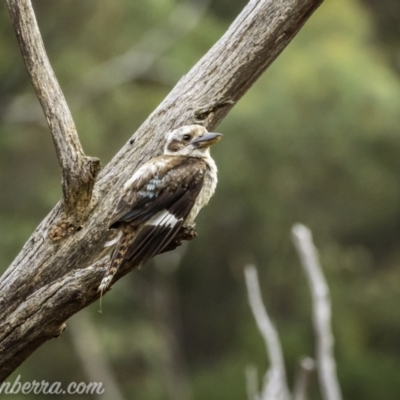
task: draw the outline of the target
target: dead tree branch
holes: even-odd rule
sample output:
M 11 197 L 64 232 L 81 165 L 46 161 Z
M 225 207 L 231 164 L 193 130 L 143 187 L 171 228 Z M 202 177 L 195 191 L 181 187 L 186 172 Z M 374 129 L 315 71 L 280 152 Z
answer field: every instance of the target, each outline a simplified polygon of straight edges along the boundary
M 59 163 L 62 170 L 63 207 L 65 219 L 63 223 L 67 223 L 69 229 L 65 232 L 70 233 L 80 226 L 86 218 L 90 210 L 90 206 L 95 179 L 100 169 L 99 159 L 85 156 L 80 142 L 72 116 L 47 56 L 44 45 L 30 0 L 7 0 L 7 5 L 23 58 L 33 86 L 41 105 L 52 134 Z
M 233 106 L 288 44 L 317 7 L 321 4 L 322 0 L 254 0 L 249 2 L 225 34 L 213 47 L 178 83 L 166 98 L 141 126 L 129 141 L 100 173 L 93 189 L 93 208 L 79 231 L 73 229 L 73 234 L 62 236 L 69 227 L 59 226 L 58 236 L 65 239 L 55 243 L 49 236 L 54 235 L 53 227 L 63 214 L 63 203 L 58 204 L 38 227 L 14 261 L 0 279 L 0 382 L 4 379 L 37 348 L 47 340 L 60 334 L 65 328 L 65 320 L 98 298 L 97 288 L 105 268 L 105 260 L 96 261 L 101 257 L 104 242 L 108 239 L 108 221 L 118 199 L 122 182 L 142 163 L 160 153 L 163 146 L 164 136 L 170 129 L 189 123 L 198 123 L 212 129 L 221 121 Z M 32 21 L 25 19 L 33 15 L 28 0 L 7 0 L 13 22 L 17 28 L 18 36 L 43 47 L 36 27 L 36 36 L 30 32 Z M 29 67 L 35 70 L 37 63 L 46 63 L 26 49 L 23 53 Z M 123 265 L 117 279 L 132 270 L 136 265 Z M 49 106 L 49 113 L 62 114 L 57 103 Z M 66 134 L 57 136 L 57 140 L 69 138 L 71 134 L 67 129 Z M 82 164 L 75 172 L 81 175 Z M 78 179 L 72 174 L 70 180 Z
M 270 361 L 270 367 L 266 375 L 262 394 L 257 397 L 261 400 L 289 400 L 291 396 L 288 388 L 285 368 L 283 354 L 278 334 L 268 314 L 263 302 L 259 284 L 257 271 L 254 266 L 250 265 L 245 267 L 245 279 L 247 287 L 247 291 L 250 305 L 259 330 L 262 335 L 266 345 L 268 354 Z
M 339 382 L 336 373 L 336 365 L 334 355 L 334 338 L 331 326 L 331 304 L 329 290 L 320 265 L 317 252 L 312 240 L 312 235 L 310 230 L 305 226 L 301 224 L 295 224 L 292 229 L 292 237 L 308 281 L 312 295 L 313 309 L 313 322 L 317 345 L 317 367 L 321 388 L 322 395 L 325 400 L 341 400 L 342 398 Z

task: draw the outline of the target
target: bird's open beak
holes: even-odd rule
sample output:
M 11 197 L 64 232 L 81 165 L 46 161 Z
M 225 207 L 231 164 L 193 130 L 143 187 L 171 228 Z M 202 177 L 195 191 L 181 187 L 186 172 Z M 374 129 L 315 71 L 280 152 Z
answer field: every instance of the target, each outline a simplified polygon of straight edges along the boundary
M 205 148 L 210 146 L 216 143 L 222 138 L 222 134 L 218 133 L 208 132 L 191 142 L 197 147 L 200 148 Z

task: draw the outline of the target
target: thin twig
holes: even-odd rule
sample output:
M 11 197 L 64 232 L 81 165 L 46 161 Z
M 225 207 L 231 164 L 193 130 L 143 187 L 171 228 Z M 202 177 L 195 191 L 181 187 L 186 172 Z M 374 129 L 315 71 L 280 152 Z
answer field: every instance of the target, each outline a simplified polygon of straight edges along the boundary
M 309 357 L 303 357 L 300 361 L 299 370 L 296 378 L 295 385 L 293 391 L 293 400 L 307 400 L 307 396 L 310 380 L 312 374 L 315 369 L 315 363 L 313 359 Z
M 319 262 L 317 252 L 312 240 L 312 233 L 307 227 L 301 224 L 295 224 L 292 229 L 292 233 L 293 241 L 297 250 L 311 290 L 313 303 L 313 321 L 317 344 L 317 367 L 321 388 L 322 395 L 325 400 L 341 400 L 342 396 L 336 372 L 336 365 L 334 355 L 334 338 L 331 327 L 331 306 L 329 290 Z
M 90 202 L 95 178 L 100 168 L 100 164 L 97 158 L 86 157 L 81 146 L 74 122 L 63 94 L 47 56 L 32 5 L 30 0 L 6 0 L 13 27 L 17 37 L 22 55 L 33 86 L 41 105 L 52 134 L 59 163 L 62 169 L 64 202 L 66 214 L 77 214 L 77 220 L 83 219 Z
M 269 356 L 271 367 L 267 373 L 264 385 L 263 393 L 261 397 L 262 400 L 286 400 L 291 398 L 288 388 L 284 361 L 281 346 L 277 332 L 271 320 L 263 303 L 262 297 L 259 285 L 257 270 L 254 266 L 249 265 L 245 267 L 245 277 L 247 288 L 249 302 L 259 330 L 263 337 L 267 348 L 267 352 Z

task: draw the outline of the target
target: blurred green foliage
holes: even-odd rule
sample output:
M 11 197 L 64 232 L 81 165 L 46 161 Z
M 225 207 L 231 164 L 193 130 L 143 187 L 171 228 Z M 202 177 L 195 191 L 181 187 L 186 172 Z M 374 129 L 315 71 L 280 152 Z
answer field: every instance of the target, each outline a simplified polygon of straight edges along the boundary
M 306 223 L 312 230 L 332 293 L 338 372 L 345 398 L 356 400 L 397 400 L 400 392 L 400 319 L 396 304 L 400 299 L 400 156 L 400 81 L 389 63 L 368 7 L 354 0 L 326 1 L 284 52 L 231 112 L 218 129 L 225 139 L 212 150 L 220 170 L 220 181 L 216 196 L 198 219 L 199 238 L 190 244 L 176 273 L 152 265 L 121 280 L 104 300 L 104 314 L 97 314 L 97 304 L 90 308 L 92 320 L 125 398 L 157 400 L 169 398 L 165 376 L 166 360 L 171 350 L 159 325 L 163 317 L 156 300 L 160 284 L 174 295 L 169 311 L 178 323 L 164 322 L 175 329 L 193 399 L 246 399 L 244 368 L 254 362 L 262 374 L 268 366 L 263 344 L 247 305 L 242 272 L 244 264 L 254 262 L 259 266 L 265 301 L 281 335 L 290 379 L 292 383 L 300 356 L 315 353 L 310 315 L 310 296 L 290 239 L 290 227 L 296 222 Z M 100 157 L 105 165 L 174 85 L 224 32 L 233 13 L 224 0 L 212 2 L 209 11 L 190 34 L 179 40 L 151 69 L 137 79 L 83 101 L 80 82 L 100 64 L 127 51 L 149 31 L 164 24 L 176 1 L 60 1 L 43 0 L 33 2 L 49 56 L 71 107 L 86 153 Z M 19 52 L 3 2 L 0 6 L 0 217 L 0 267 L 3 272 L 35 228 L 61 196 L 60 175 L 51 139 L 43 117 L 28 118 L 37 107 Z M 67 329 L 67 333 L 39 349 L 14 375 L 22 373 L 22 380 L 88 381 Z M 242 4 L 236 1 L 234 9 L 240 10 Z

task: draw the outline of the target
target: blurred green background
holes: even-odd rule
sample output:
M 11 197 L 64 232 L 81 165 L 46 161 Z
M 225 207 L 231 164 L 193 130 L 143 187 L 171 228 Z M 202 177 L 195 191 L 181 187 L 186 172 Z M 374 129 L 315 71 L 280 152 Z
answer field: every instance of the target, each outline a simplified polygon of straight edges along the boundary
M 309 290 L 290 239 L 290 227 L 300 221 L 311 228 L 332 293 L 334 328 L 339 378 L 345 398 L 353 400 L 398 400 L 400 396 L 400 173 L 400 6 L 397 0 L 326 0 L 289 46 L 217 128 L 225 137 L 212 151 L 220 170 L 218 192 L 197 220 L 199 238 L 173 254 L 161 258 L 121 280 L 103 300 L 103 314 L 98 313 L 98 303 L 69 321 L 66 333 L 37 350 L 10 378 L 11 383 L 19 373 L 22 381 L 76 382 L 107 379 L 106 392 L 114 398 L 149 400 L 237 400 L 246 398 L 245 367 L 253 363 L 262 377 L 268 365 L 264 345 L 248 307 L 242 267 L 249 261 L 258 265 L 264 299 L 280 333 L 291 387 L 302 355 L 315 355 Z M 100 157 L 104 166 L 180 79 L 224 32 L 246 2 L 227 0 L 195 1 L 38 0 L 33 2 L 48 54 L 70 106 L 86 153 Z M 6 269 L 34 229 L 61 197 L 60 174 L 50 135 L 28 79 L 4 2 L 0 3 L 0 273 Z M 320 399 L 317 377 L 313 377 L 311 399 Z M 13 399 L 54 398 L 46 395 L 13 395 Z M 81 395 L 68 398 L 95 398 Z

